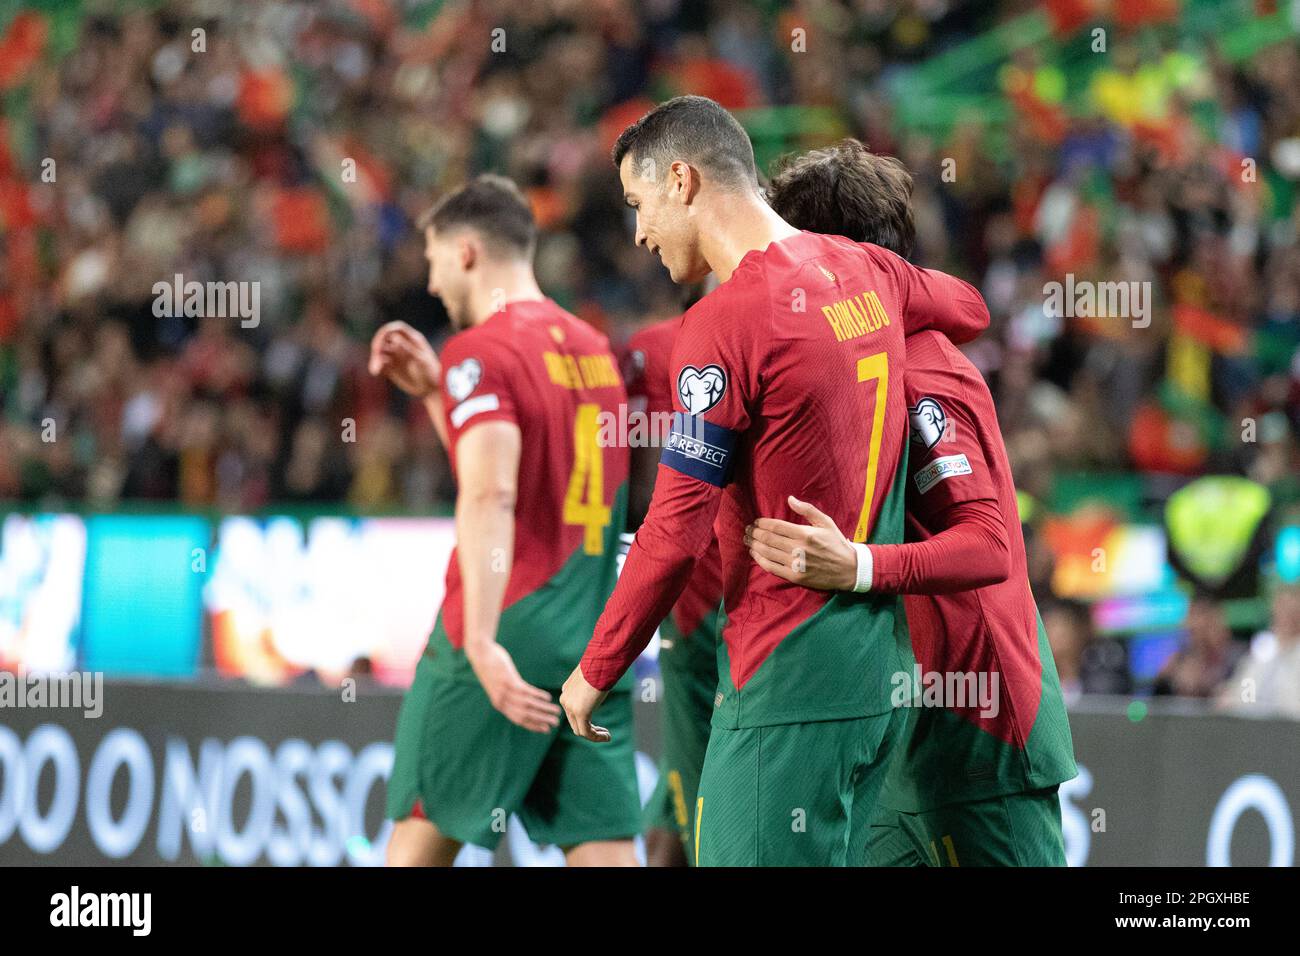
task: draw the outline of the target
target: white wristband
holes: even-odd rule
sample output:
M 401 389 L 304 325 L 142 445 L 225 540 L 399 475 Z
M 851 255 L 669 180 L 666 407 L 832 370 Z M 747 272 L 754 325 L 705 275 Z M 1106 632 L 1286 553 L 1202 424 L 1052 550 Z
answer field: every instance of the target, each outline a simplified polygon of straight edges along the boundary
M 861 543 L 851 543 L 857 555 L 856 578 L 853 592 L 862 593 L 871 591 L 873 566 L 872 556 L 868 546 Z

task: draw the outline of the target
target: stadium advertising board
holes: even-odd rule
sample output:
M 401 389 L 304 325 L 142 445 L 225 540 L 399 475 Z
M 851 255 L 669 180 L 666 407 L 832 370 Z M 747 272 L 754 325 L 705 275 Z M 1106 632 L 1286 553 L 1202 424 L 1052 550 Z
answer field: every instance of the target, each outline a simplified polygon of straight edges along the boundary
M 367 865 L 381 863 L 388 829 L 382 818 L 384 786 L 392 761 L 391 737 L 401 696 L 389 689 L 359 685 L 355 692 L 198 685 L 111 683 L 104 687 L 102 716 L 87 720 L 75 709 L 11 709 L 0 720 L 0 865 L 40 863 L 60 864 Z M 1067 855 L 1072 865 L 1293 865 L 1296 853 L 1295 822 L 1300 815 L 1300 722 L 1158 712 L 1120 704 L 1070 715 L 1081 775 L 1061 789 Z M 640 703 L 638 717 L 639 770 L 643 800 L 653 787 L 658 715 L 653 704 Z M 495 862 L 558 866 L 559 851 L 535 847 L 513 820 Z M 462 864 L 487 865 L 493 855 L 470 848 L 462 856 Z
M 0 670 L 59 670 L 74 667 L 76 638 L 81 624 L 82 590 L 86 559 L 86 529 L 83 520 L 72 515 L 29 515 L 9 513 L 0 524 Z
M 446 518 L 371 518 L 316 517 L 305 522 L 284 515 L 263 519 L 235 516 L 220 521 L 203 599 L 217 671 L 224 676 L 243 677 L 260 684 L 282 684 L 310 671 L 335 684 L 363 659 L 380 683 L 406 687 L 433 625 L 443 595 L 446 566 L 454 544 L 454 521 Z
M 331 684 L 362 667 L 382 684 L 408 686 L 442 599 L 446 566 L 454 544 L 454 522 L 451 518 L 231 516 L 214 521 L 200 515 L 107 515 L 27 514 L 14 512 L 0 523 L 0 670 L 46 672 L 79 668 L 121 678 L 192 679 L 210 665 L 223 676 L 247 679 L 260 685 L 281 685 L 312 673 Z M 205 656 L 204 637 L 210 638 L 210 658 Z

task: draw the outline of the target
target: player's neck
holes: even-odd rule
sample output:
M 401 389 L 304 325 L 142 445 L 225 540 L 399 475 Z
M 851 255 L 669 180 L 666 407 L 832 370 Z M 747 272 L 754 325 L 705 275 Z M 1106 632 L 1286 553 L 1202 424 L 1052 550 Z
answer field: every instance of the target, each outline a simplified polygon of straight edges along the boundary
M 725 202 L 716 202 L 706 214 L 710 219 L 701 230 L 701 253 L 720 282 L 727 281 L 748 252 L 765 250 L 771 243 L 797 235 L 799 231 L 787 223 L 771 209 L 758 192 L 727 196 Z
M 471 295 L 470 310 L 474 326 L 483 323 L 511 303 L 527 301 L 542 301 L 546 298 L 537 283 L 531 265 L 526 263 L 495 265 L 484 270 Z

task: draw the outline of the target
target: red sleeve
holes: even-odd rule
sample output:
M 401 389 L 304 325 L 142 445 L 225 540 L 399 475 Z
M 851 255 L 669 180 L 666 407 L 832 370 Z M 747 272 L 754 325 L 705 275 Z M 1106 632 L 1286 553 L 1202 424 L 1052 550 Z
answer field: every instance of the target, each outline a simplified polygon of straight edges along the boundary
M 441 357 L 443 368 L 443 409 L 447 424 L 450 451 L 454 455 L 459 438 L 471 425 L 494 420 L 517 422 L 516 404 L 510 384 L 511 372 L 515 362 L 514 354 L 502 343 L 471 330 L 455 336 L 445 344 Z
M 602 691 L 611 688 L 641 654 L 660 622 L 666 618 L 688 582 L 695 564 L 714 540 L 713 527 L 721 497 L 720 488 L 660 464 L 648 515 L 637 532 L 614 590 L 596 626 L 595 632 L 579 664 L 588 683 Z
M 892 594 L 939 594 L 957 592 L 1002 583 L 1010 574 L 1010 554 L 1001 510 L 995 500 L 974 500 L 953 505 L 944 513 L 945 530 L 925 541 L 905 544 L 869 546 L 872 558 L 871 591 Z
M 918 268 L 890 251 L 864 242 L 862 247 L 872 253 L 882 267 L 894 275 L 897 282 L 904 313 L 903 318 L 905 331 L 908 335 L 927 330 L 938 331 L 956 345 L 971 341 L 986 330 L 991 320 L 987 305 L 978 291 L 968 283 L 954 276 L 935 270 Z
M 957 350 L 940 335 L 930 331 L 907 339 L 908 369 L 904 380 L 910 430 L 908 461 L 908 511 L 920 516 L 926 528 L 946 527 L 937 517 L 955 504 L 978 500 L 998 501 L 998 495 L 982 438 L 985 428 L 998 428 L 990 398 L 983 405 L 974 401 L 976 389 L 966 376 L 979 373 L 963 371 L 944 355 Z M 979 409 L 985 407 L 984 418 L 994 416 L 991 422 L 982 421 Z
M 925 541 L 872 547 L 872 591 L 920 594 L 950 593 L 1001 582 L 1011 572 L 1007 532 L 993 475 L 984 451 L 983 432 L 997 423 L 982 421 L 976 386 L 967 377 L 978 372 L 963 369 L 948 356 L 956 348 L 935 331 L 908 337 L 908 365 L 905 382 L 910 424 L 907 511 L 920 525 L 937 533 Z M 995 416 L 990 399 L 983 417 Z
M 736 442 L 748 425 L 756 388 L 756 316 L 769 304 L 734 291 L 745 283 L 720 289 L 697 304 L 684 318 L 673 345 L 669 381 L 673 389 L 674 425 L 664 449 L 649 510 L 635 538 L 615 587 L 579 666 L 589 684 L 603 691 L 612 687 L 646 646 L 659 622 L 666 617 L 687 584 L 695 564 L 714 539 L 714 525 L 724 486 L 729 482 Z

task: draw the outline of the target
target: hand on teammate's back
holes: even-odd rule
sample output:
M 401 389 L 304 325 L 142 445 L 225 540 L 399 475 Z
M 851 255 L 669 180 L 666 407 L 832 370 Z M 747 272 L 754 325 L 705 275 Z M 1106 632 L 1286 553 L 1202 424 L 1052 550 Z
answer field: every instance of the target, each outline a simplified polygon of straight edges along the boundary
M 812 505 L 790 496 L 789 503 L 792 510 L 809 520 L 810 525 L 797 525 L 783 520 L 761 517 L 746 528 L 745 542 L 754 561 L 766 570 L 792 583 L 818 590 L 852 590 L 855 583 L 857 560 L 854 549 L 832 520 Z
M 530 685 L 520 676 L 508 651 L 494 641 L 480 646 L 465 645 L 465 652 L 473 670 L 493 706 L 512 722 L 528 730 L 539 733 L 548 733 L 559 725 L 561 710 L 546 691 Z
M 382 375 L 407 394 L 419 399 L 424 398 L 440 388 L 441 368 L 437 356 L 426 338 L 407 323 L 396 321 L 386 324 L 376 331 L 371 341 L 369 365 L 371 375 Z

